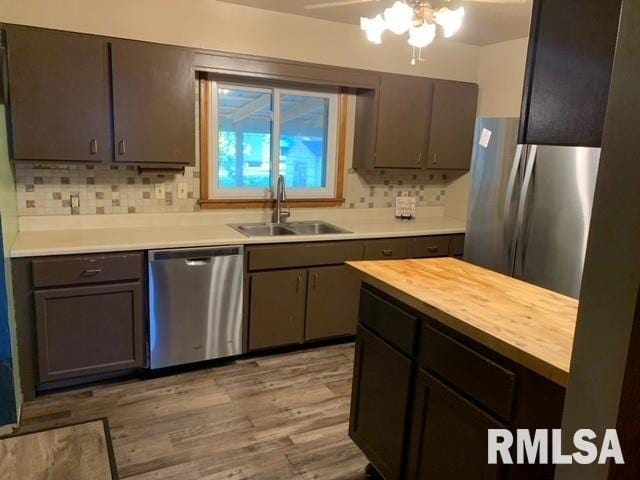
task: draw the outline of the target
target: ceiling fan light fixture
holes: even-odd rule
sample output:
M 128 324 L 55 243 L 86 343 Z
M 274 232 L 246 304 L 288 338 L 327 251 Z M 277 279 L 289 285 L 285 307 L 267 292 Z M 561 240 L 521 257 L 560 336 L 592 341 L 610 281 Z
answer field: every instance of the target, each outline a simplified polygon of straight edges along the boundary
M 384 20 L 379 13 L 376 17 L 370 18 L 365 17 L 361 17 L 360 22 L 361 30 L 365 31 L 368 40 L 375 44 L 382 44 L 382 33 L 387 29 L 386 24 Z
M 455 10 L 451 10 L 448 8 L 444 7 L 437 10 L 434 15 L 436 23 L 443 28 L 443 33 L 445 38 L 449 38 L 457 32 L 461 28 L 463 20 L 465 14 L 464 7 L 460 7 Z
M 414 10 L 407 3 L 397 0 L 392 6 L 384 11 L 384 22 L 389 30 L 396 34 L 401 35 L 407 32 L 411 27 L 413 23 Z
M 428 46 L 434 39 L 436 35 L 436 24 L 423 23 L 422 25 L 412 27 L 409 31 L 409 38 L 408 43 L 412 46 L 418 48 L 422 48 Z

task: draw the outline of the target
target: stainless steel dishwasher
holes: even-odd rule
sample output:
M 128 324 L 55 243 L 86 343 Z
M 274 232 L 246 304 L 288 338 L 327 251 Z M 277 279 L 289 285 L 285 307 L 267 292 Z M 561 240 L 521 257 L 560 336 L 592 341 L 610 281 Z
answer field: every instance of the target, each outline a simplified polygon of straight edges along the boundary
M 227 246 L 222 247 L 150 251 L 148 258 L 149 273 L 150 345 L 150 367 L 154 369 L 242 354 L 242 297 L 243 275 L 243 246 Z

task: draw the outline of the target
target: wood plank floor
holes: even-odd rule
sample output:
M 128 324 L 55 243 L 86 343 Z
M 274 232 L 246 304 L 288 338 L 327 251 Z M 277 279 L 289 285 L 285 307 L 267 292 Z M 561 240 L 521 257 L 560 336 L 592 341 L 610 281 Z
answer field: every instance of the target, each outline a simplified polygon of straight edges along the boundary
M 161 479 L 222 479 L 231 480 L 246 479 L 363 480 L 366 460 L 347 435 L 354 348 L 352 343 L 239 361 L 228 365 L 142 381 L 137 380 L 47 395 L 25 405 L 22 417 L 22 432 L 102 417 L 108 417 L 120 477 L 138 480 Z

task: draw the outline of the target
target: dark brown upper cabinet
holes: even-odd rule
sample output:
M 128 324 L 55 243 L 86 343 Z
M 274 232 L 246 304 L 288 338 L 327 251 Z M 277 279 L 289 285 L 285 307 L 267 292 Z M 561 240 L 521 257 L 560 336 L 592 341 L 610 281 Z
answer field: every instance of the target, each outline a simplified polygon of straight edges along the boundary
M 392 74 L 381 74 L 378 89 L 358 89 L 356 104 L 356 123 L 354 133 L 354 168 L 363 171 L 386 169 L 399 169 L 413 171 L 436 170 L 468 170 L 470 164 L 477 103 L 478 88 L 475 84 Z
M 620 14 L 621 0 L 534 0 L 523 97 L 519 138 L 520 143 L 535 144 L 600 147 L 606 109 Z
M 88 163 L 113 161 L 146 166 L 182 166 L 195 164 L 195 116 L 196 94 L 192 50 L 184 48 L 35 28 L 6 25 L 8 57 L 12 159 L 27 160 Z
M 478 92 L 477 84 L 437 80 L 434 86 L 430 127 L 430 138 L 428 146 L 428 155 L 425 159 L 428 169 L 451 170 L 469 170 L 472 155 L 473 141 L 473 134 L 475 126 Z
M 374 162 L 375 168 L 404 169 L 418 169 L 423 168 L 428 148 L 428 137 L 433 85 L 431 80 L 424 78 L 399 75 L 383 74 L 380 80 L 378 108 L 378 119 L 376 136 Z
M 147 165 L 193 165 L 195 161 L 195 107 L 196 97 L 192 53 L 189 49 L 133 41 L 113 40 L 111 47 L 112 61 L 115 156 L 115 161 Z
M 112 155 L 109 78 L 109 62 L 108 45 L 104 38 L 26 27 L 11 26 L 6 29 L 10 93 L 11 150 L 13 160 L 26 160 L 76 162 L 107 162 Z

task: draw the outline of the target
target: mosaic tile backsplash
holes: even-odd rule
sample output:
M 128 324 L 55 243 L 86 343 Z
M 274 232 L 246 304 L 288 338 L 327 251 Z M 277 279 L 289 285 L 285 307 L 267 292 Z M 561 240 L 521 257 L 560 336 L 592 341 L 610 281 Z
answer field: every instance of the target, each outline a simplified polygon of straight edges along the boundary
M 58 215 L 71 214 L 71 195 L 78 194 L 80 202 L 80 214 L 191 212 L 198 210 L 200 176 L 198 167 L 187 167 L 183 173 L 139 174 L 136 168 L 129 166 L 90 165 L 44 165 L 24 163 L 16 163 L 15 168 L 19 215 Z M 349 167 L 345 177 L 345 208 L 378 208 L 393 207 L 393 198 L 405 190 L 417 197 L 418 206 L 443 206 L 446 193 L 447 176 L 439 174 L 411 175 L 390 174 L 386 172 L 363 177 Z M 164 197 L 157 200 L 155 188 L 156 184 L 164 184 Z M 187 198 L 178 198 L 179 184 L 185 184 Z

